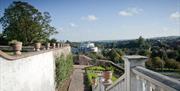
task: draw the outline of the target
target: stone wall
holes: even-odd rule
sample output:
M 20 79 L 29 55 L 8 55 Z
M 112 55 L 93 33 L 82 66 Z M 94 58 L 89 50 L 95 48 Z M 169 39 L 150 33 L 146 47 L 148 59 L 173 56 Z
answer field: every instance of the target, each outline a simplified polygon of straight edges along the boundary
M 79 58 L 78 63 L 82 65 L 102 65 L 109 66 L 113 66 L 118 69 L 124 71 L 124 68 L 120 66 L 119 66 L 111 61 L 109 60 L 102 60 L 98 59 L 94 60 L 91 58 L 87 56 L 83 55 L 79 55 Z
M 93 59 L 91 59 L 91 58 L 84 55 L 79 55 L 79 58 L 78 63 L 81 65 L 90 65 L 92 63 Z
M 6 54 L 1 51 L 0 52 L 0 91 L 55 91 L 55 57 L 62 55 L 60 54 L 68 55 L 70 52 L 70 46 L 66 46 L 66 47 L 59 48 L 48 50 L 47 50 L 36 52 L 27 53 L 20 56 L 10 56 Z

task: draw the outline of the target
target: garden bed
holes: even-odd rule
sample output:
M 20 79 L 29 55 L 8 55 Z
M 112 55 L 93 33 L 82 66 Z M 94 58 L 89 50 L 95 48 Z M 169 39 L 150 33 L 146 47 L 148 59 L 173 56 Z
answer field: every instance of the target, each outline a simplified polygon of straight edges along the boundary
M 86 67 L 85 70 L 88 81 L 88 83 L 87 83 L 90 89 L 93 83 L 93 79 L 97 78 L 98 76 L 102 75 L 103 71 L 104 71 L 107 69 L 101 66 L 92 66 L 90 67 Z M 117 77 L 113 74 L 111 79 L 113 82 L 117 80 L 118 77 Z M 111 69 L 112 73 L 113 72 L 115 71 L 111 68 L 108 69 Z

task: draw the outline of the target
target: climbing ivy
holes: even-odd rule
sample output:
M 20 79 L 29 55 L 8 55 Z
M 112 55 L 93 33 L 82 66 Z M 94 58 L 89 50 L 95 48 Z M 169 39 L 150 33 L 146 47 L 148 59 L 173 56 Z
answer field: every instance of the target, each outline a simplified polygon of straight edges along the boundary
M 66 56 L 62 55 L 58 57 L 57 56 L 55 63 L 56 61 L 56 84 L 57 82 L 56 86 L 62 85 L 63 81 L 67 79 L 67 77 L 68 79 L 73 69 L 73 59 L 72 55 L 69 55 L 65 57 Z

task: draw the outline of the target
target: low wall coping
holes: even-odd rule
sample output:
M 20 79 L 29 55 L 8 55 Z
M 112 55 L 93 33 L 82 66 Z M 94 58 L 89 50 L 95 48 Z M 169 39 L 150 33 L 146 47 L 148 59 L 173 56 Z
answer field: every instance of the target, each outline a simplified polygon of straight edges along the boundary
M 118 68 L 124 71 L 124 68 L 121 66 L 120 66 L 109 60 L 96 60 L 99 61 L 109 63 Z
M 85 58 L 89 60 L 93 60 L 93 59 L 87 56 L 83 55 L 78 55 Z
M 6 53 L 0 50 L 0 57 L 1 57 L 9 61 L 13 61 L 19 59 L 28 57 L 33 56 L 35 55 L 44 53 L 52 51 L 58 51 L 56 50 L 66 48 L 71 46 L 65 46 L 67 47 L 58 48 L 46 50 L 36 51 L 32 52 L 28 52 L 24 54 L 16 56 L 17 55 L 10 56 L 12 55 L 9 55 Z
M 147 59 L 149 57 L 137 55 L 125 55 L 124 58 L 126 58 L 130 60 L 135 60 L 138 59 L 136 60 L 143 59 Z

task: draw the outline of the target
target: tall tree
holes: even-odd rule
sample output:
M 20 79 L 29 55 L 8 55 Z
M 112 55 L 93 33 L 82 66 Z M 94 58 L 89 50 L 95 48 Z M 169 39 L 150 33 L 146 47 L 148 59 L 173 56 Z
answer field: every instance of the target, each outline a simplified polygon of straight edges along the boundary
M 7 45 L 8 43 L 8 42 L 4 37 L 2 33 L 0 33 L 0 45 Z
M 143 48 L 148 49 L 150 46 L 145 39 L 141 36 L 137 39 L 137 43 L 139 48 Z
M 3 36 L 4 36 L 9 40 L 16 40 L 21 41 L 25 44 L 30 44 L 34 42 L 35 41 L 44 41 L 50 37 L 50 36 L 58 32 L 54 30 L 56 29 L 50 25 L 51 19 L 50 14 L 47 12 L 41 12 L 33 6 L 27 3 L 28 2 L 14 1 L 9 7 L 5 9 L 4 16 L 3 15 L 0 19 L 0 23 L 2 24 L 4 30 L 3 32 Z
M 139 47 L 141 47 L 145 45 L 145 41 L 143 37 L 141 35 L 138 40 L 137 39 Z
M 111 49 L 108 53 L 108 55 L 111 61 L 118 63 L 121 59 L 121 57 L 117 52 L 115 49 Z

